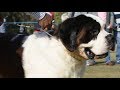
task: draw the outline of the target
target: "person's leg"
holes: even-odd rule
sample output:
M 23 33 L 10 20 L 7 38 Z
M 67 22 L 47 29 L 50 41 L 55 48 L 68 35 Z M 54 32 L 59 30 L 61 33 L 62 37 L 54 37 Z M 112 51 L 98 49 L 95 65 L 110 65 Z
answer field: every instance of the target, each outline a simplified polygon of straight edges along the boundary
M 105 63 L 107 63 L 111 61 L 110 55 L 110 51 L 109 50 L 108 55 L 105 59 Z
M 105 62 L 108 66 L 111 61 L 110 52 L 109 50 L 107 57 L 105 58 Z M 107 32 L 111 33 L 113 32 L 109 32 L 112 30 L 106 29 Z
M 115 62 L 111 60 L 110 54 L 110 50 L 108 53 L 108 55 L 105 59 L 106 65 L 114 65 L 115 63 Z M 113 30 L 113 34 L 115 39 L 115 44 L 117 40 L 116 41 L 117 37 L 117 31 L 115 30 Z M 119 52 L 118 51 L 118 53 L 119 53 Z
M 116 60 L 117 64 L 120 64 L 120 31 L 118 31 L 117 34 L 116 38 L 117 42 L 116 55 Z
M 108 55 L 105 60 L 106 65 L 110 65 L 111 66 L 115 65 L 115 62 L 111 60 L 110 54 L 110 50 L 108 53 Z

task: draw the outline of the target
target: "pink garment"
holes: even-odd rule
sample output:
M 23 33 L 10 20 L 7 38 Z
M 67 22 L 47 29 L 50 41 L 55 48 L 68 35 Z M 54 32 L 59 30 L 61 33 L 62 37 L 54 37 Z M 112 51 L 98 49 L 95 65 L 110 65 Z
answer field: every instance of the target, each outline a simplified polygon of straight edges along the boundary
M 98 16 L 104 21 L 106 22 L 106 20 L 107 12 L 98 12 Z

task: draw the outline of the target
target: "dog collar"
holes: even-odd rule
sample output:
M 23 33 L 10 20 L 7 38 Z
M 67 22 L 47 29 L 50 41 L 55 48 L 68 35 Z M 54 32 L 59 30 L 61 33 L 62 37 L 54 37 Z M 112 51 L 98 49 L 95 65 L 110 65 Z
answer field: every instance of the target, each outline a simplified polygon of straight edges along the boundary
M 73 52 L 71 52 L 67 50 L 68 54 L 72 57 L 75 58 L 75 59 L 80 61 L 81 60 L 85 60 L 85 58 L 79 55 L 79 51 L 77 50 L 76 50 Z

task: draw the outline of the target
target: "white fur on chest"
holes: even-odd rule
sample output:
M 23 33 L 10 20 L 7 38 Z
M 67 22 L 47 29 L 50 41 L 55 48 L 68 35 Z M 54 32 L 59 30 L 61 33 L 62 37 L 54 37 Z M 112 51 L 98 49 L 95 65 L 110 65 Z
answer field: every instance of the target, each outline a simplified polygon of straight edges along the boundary
M 25 71 L 25 77 L 28 78 L 74 78 L 81 77 L 84 71 L 85 67 L 85 60 L 81 60 L 81 61 L 76 60 L 67 54 L 65 47 L 62 44 L 62 43 L 54 38 L 49 39 L 48 37 L 35 37 L 37 36 L 33 34 L 27 39 L 23 46 L 26 48 L 24 48 L 23 57 L 23 67 Z

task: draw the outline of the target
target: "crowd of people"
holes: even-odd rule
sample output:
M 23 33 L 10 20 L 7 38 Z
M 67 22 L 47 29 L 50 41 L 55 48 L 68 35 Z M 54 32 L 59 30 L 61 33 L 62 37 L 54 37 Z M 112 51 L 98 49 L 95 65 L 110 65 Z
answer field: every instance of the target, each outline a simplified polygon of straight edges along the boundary
M 107 57 L 105 59 L 105 64 L 107 65 L 111 65 L 120 64 L 120 12 L 67 12 L 69 18 L 79 16 L 77 15 L 86 14 L 92 14 L 98 16 L 104 21 L 106 22 L 106 31 L 113 34 L 115 38 L 117 48 L 116 46 L 116 61 L 112 60 L 111 59 L 110 52 L 109 52 Z M 54 22 L 54 12 L 26 12 L 26 14 L 28 14 L 34 17 L 38 22 L 38 23 L 34 25 L 35 27 L 35 32 L 41 30 L 38 28 L 41 28 L 43 30 L 50 30 L 51 28 L 53 29 L 55 28 L 53 24 L 52 26 L 52 22 Z M 5 26 L 6 19 L 4 18 L 0 18 L 0 35 L 6 33 L 6 24 Z M 96 60 L 87 60 L 87 61 L 86 65 L 89 66 L 94 65 L 96 64 Z M 20 27 L 20 33 L 23 33 L 25 31 L 23 27 L 22 26 L 21 24 Z

